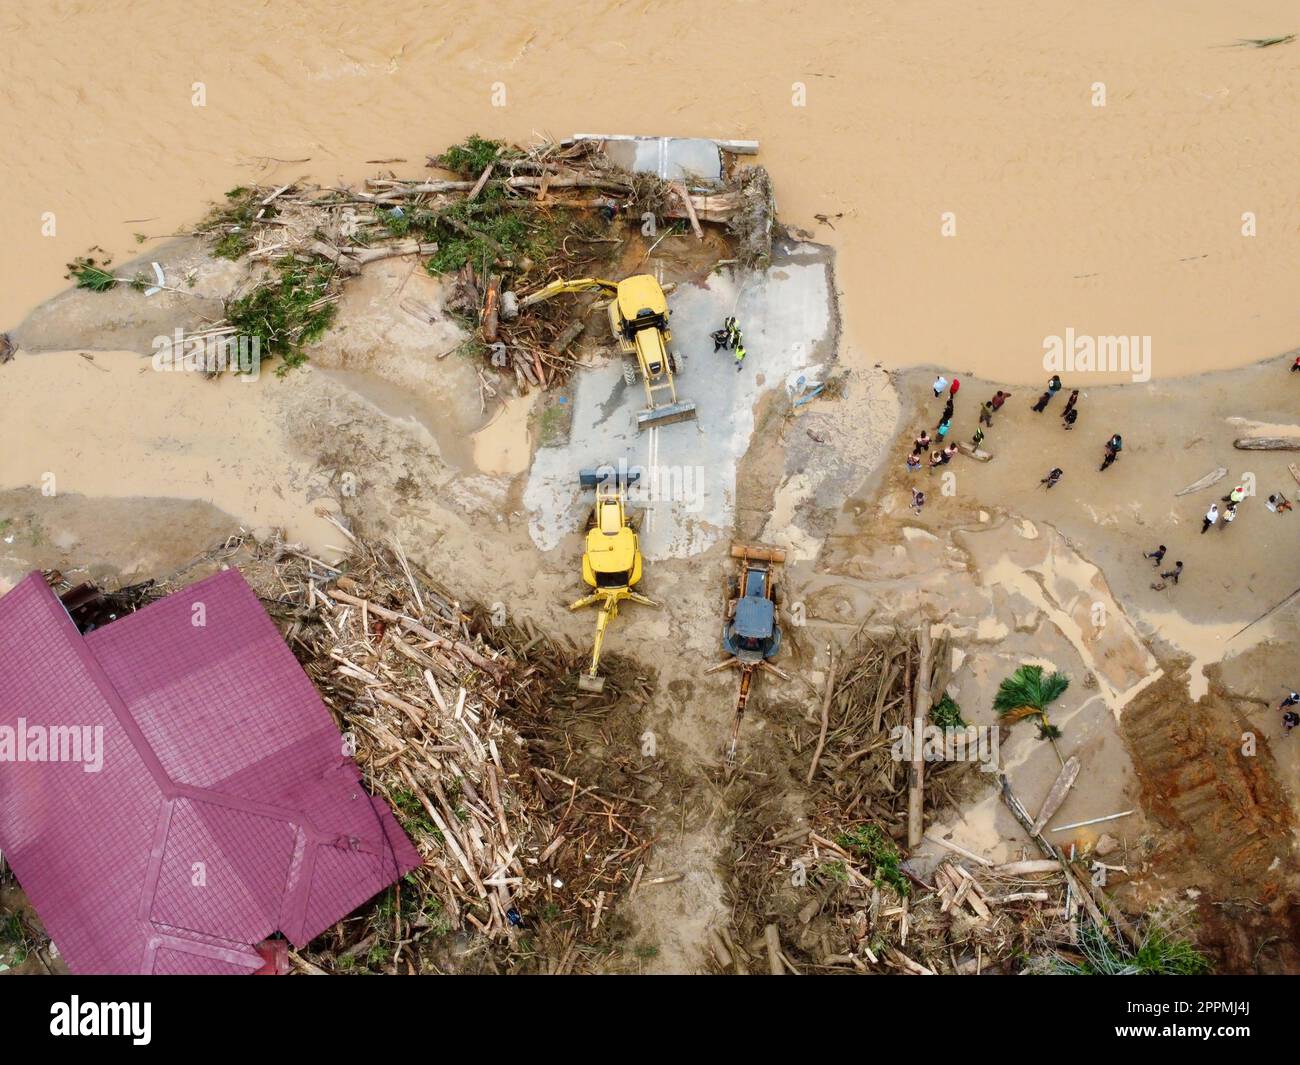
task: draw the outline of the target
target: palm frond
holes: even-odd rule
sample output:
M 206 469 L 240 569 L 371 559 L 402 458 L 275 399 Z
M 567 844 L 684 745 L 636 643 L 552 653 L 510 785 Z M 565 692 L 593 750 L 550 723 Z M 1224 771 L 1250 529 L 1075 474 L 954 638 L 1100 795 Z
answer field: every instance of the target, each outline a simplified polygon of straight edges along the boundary
M 1023 707 L 1030 707 L 1040 712 L 1068 688 L 1069 679 L 1057 671 L 1044 679 L 1042 666 L 1024 664 L 1002 682 L 994 700 L 994 708 L 1005 714 Z M 1019 714 L 1014 720 L 1027 715 Z
M 1058 672 L 1053 672 L 1042 682 L 1041 689 L 1042 701 L 1040 705 L 1045 706 L 1060 697 L 1068 687 L 1070 683 L 1068 677 Z

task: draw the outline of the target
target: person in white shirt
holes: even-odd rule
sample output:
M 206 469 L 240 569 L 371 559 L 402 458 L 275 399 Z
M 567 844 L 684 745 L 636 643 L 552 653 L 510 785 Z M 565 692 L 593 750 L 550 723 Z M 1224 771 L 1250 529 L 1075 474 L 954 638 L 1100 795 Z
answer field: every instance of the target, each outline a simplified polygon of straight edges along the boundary
M 1217 523 L 1219 514 L 1217 503 L 1211 505 L 1204 518 L 1201 532 L 1203 534 L 1212 526 Z
M 941 374 L 936 377 L 933 386 L 934 398 L 938 398 L 948 386 L 948 380 Z

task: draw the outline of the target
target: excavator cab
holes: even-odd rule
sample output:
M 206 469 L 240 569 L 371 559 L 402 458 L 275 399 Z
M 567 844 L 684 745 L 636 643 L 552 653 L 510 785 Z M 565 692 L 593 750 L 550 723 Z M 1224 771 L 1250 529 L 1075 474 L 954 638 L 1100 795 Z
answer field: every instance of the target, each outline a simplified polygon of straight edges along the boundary
M 745 556 L 742 568 L 741 594 L 734 602 L 723 632 L 723 650 L 744 662 L 755 662 L 774 657 L 779 651 L 781 644 L 781 630 L 777 624 L 775 599 L 776 591 L 770 560 Z
M 520 308 L 526 308 L 564 293 L 597 290 L 609 296 L 608 317 L 611 332 L 623 354 L 635 357 L 645 390 L 647 407 L 636 415 L 638 430 L 696 418 L 696 404 L 677 399 L 674 377 L 680 368 L 668 345 L 672 338 L 669 324 L 670 314 L 665 293 L 658 280 L 649 274 L 638 274 L 617 283 L 597 278 L 555 281 L 520 300 Z M 634 383 L 633 371 L 629 368 L 628 384 Z

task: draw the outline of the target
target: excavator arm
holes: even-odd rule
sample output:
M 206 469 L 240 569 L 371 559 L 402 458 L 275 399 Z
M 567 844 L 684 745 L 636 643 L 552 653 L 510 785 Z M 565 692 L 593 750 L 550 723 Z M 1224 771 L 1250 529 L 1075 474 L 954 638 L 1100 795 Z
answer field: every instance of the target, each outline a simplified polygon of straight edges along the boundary
M 543 302 L 561 294 L 591 291 L 599 291 L 611 296 L 617 295 L 618 287 L 617 283 L 597 278 L 583 278 L 569 280 L 559 279 L 520 300 L 520 307 L 524 308 Z

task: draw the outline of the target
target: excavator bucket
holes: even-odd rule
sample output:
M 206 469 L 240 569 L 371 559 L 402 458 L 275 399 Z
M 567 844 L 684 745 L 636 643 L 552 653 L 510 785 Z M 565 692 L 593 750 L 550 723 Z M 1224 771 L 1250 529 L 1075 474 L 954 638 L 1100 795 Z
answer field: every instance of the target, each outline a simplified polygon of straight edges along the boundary
M 786 559 L 786 549 L 762 544 L 749 544 L 733 543 L 730 552 L 732 557 L 740 559 L 750 559 L 780 564 L 784 563 Z
M 597 693 L 603 692 L 605 683 L 605 678 L 600 675 L 594 675 L 587 673 L 580 673 L 577 678 L 579 689 L 586 692 Z
M 689 402 L 680 402 L 638 412 L 636 417 L 638 430 L 689 420 L 696 419 L 696 404 Z

